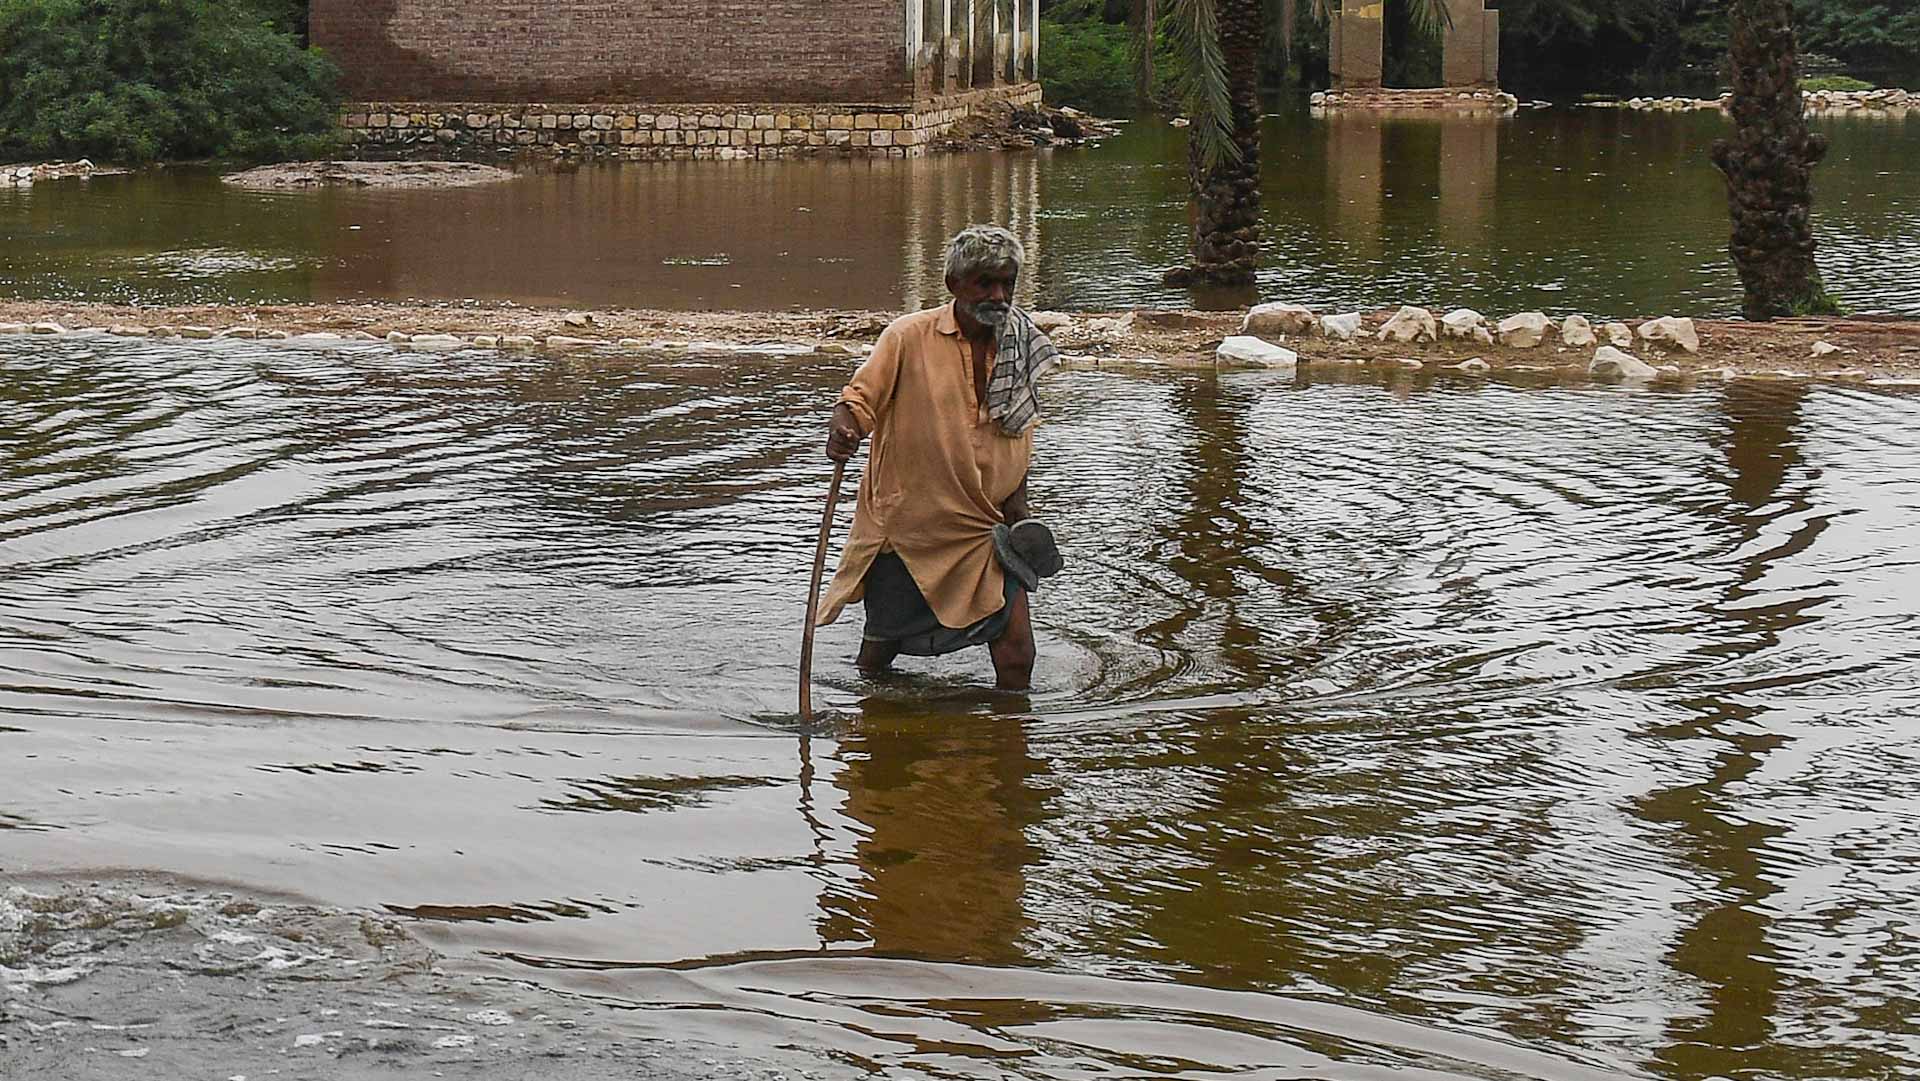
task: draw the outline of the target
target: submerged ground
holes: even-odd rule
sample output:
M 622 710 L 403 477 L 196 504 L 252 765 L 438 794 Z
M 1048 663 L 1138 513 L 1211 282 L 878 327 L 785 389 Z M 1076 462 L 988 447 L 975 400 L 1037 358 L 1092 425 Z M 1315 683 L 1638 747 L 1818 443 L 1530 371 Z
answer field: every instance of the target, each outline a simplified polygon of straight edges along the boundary
M 0 1061 L 17 1076 L 602 1077 L 647 1074 L 1002 1077 L 1885 1078 L 1920 1068 L 1914 896 L 1920 408 L 1904 388 L 1750 380 L 1630 388 L 1564 383 L 1548 373 L 1067 371 L 1048 382 L 1034 499 L 1062 531 L 1070 570 L 1037 598 L 1042 664 L 1031 697 L 986 694 L 984 658 L 955 657 L 872 683 L 850 670 L 857 620 L 822 632 L 817 699 L 831 716 L 808 730 L 791 713 L 798 625 L 825 479 L 820 418 L 854 358 L 399 351 L 382 344 L 63 338 L 0 337 L 0 875 Z

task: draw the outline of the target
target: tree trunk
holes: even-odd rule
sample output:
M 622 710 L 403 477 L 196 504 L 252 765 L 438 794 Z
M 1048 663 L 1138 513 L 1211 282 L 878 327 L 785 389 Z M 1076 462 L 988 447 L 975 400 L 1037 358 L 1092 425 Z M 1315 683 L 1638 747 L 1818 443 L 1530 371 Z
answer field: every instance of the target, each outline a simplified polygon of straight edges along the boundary
M 1833 302 L 1826 296 L 1814 259 L 1815 243 L 1811 228 L 1811 171 L 1828 149 L 1825 137 L 1810 133 L 1804 114 L 1791 0 L 1733 0 L 1730 9 L 1733 138 L 1716 142 L 1711 158 L 1726 179 L 1732 222 L 1731 255 L 1745 289 L 1744 313 L 1749 320 L 1764 321 L 1777 316 L 1834 310 Z
M 1260 231 L 1259 111 L 1257 97 L 1260 55 L 1265 33 L 1263 0 L 1218 0 L 1219 28 L 1233 110 L 1233 140 L 1240 153 L 1239 160 L 1225 160 L 1210 170 L 1203 167 L 1197 153 L 1190 147 L 1190 178 L 1195 206 L 1192 265 L 1188 281 L 1221 285 L 1251 285 L 1259 263 Z

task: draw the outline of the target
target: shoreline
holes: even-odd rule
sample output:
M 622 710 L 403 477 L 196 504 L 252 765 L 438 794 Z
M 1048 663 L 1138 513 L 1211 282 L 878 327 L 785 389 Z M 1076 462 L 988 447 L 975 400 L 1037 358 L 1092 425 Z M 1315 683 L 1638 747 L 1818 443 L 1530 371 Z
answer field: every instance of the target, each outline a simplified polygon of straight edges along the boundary
M 135 337 L 306 339 L 307 345 L 342 340 L 377 341 L 427 351 L 485 348 L 551 353 L 604 351 L 762 356 L 856 356 L 864 353 L 896 313 L 856 310 L 811 310 L 768 312 L 693 312 L 638 309 L 586 310 L 524 307 L 512 304 L 357 302 L 281 304 L 138 305 L 0 298 L 0 334 L 106 332 Z M 1660 377 L 1781 378 L 1908 382 L 1920 377 L 1920 317 L 1808 317 L 1757 325 L 1736 320 L 1697 320 L 1699 352 L 1643 352 Z M 1239 334 L 1243 312 L 1135 309 L 1103 312 L 1035 313 L 1059 325 L 1048 329 L 1070 366 L 1144 365 L 1230 367 L 1214 357 L 1221 340 Z M 1268 335 L 1267 339 L 1298 353 L 1300 364 L 1318 368 L 1369 366 L 1433 371 L 1586 373 L 1593 349 L 1558 345 L 1553 338 L 1528 349 L 1446 337 L 1434 343 L 1392 343 L 1373 336 L 1397 309 L 1389 307 L 1363 313 L 1363 336 L 1345 342 L 1314 336 Z

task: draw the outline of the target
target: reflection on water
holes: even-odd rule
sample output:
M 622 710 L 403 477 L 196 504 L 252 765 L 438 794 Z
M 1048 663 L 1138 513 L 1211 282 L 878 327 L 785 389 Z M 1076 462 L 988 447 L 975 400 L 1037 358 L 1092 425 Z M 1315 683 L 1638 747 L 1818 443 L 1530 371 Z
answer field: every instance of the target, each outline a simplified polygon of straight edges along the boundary
M 857 623 L 823 630 L 817 675 L 832 724 L 802 733 L 790 713 L 796 630 L 824 482 L 817 427 L 846 362 L 522 357 L 77 337 L 0 342 L 0 834 L 0 870 L 158 868 L 395 913 L 473 972 L 508 973 L 601 998 L 615 1028 L 822 1054 L 836 1072 L 1043 1078 L 1238 1071 L 1260 1076 L 1881 1078 L 1920 1068 L 1920 892 L 1913 889 L 1920 707 L 1920 409 L 1896 392 L 1735 382 L 1679 392 L 1521 385 L 1422 374 L 1064 373 L 1050 383 L 1034 497 L 1063 528 L 1071 568 L 1035 601 L 1043 663 L 1031 698 L 984 694 L 985 658 L 953 656 L 871 684 L 851 670 Z
M 1024 299 L 1040 306 L 1086 308 L 1238 301 L 1162 287 L 1159 271 L 1184 259 L 1189 226 L 1183 133 L 1146 118 L 1100 148 L 895 161 L 689 162 L 531 170 L 515 183 L 452 191 L 255 193 L 225 190 L 210 173 L 181 170 L 0 191 L 0 291 L 10 295 L 127 300 L 427 299 L 691 309 L 916 308 L 939 298 L 940 242 L 970 221 L 1000 220 L 1026 239 L 1034 256 Z M 1507 119 L 1311 115 L 1294 101 L 1265 119 L 1264 204 L 1271 247 L 1260 293 L 1315 304 L 1373 308 L 1404 301 L 1496 312 L 1531 307 L 1609 316 L 1737 311 L 1739 286 L 1727 259 L 1725 188 L 1706 155 L 1725 124 L 1717 115 L 1556 108 Z M 1920 313 L 1912 281 L 1920 272 L 1920 121 L 1820 120 L 1834 147 L 1815 178 L 1822 268 L 1856 309 Z

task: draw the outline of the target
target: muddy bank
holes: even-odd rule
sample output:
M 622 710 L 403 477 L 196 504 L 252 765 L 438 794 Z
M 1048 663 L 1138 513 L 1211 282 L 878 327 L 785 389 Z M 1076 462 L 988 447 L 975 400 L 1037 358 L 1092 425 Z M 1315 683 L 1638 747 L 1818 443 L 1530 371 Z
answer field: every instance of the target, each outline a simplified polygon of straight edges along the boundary
M 344 1081 L 433 1076 L 576 1081 L 636 1077 L 697 1078 L 778 1076 L 764 1065 L 703 1046 L 676 1046 L 612 1031 L 604 1008 L 589 1000 L 552 994 L 506 978 L 459 974 L 394 918 L 158 877 L 0 879 L 0 1078 L 96 1079 L 321 1077 Z
M 513 179 L 515 175 L 511 170 L 476 163 L 454 162 L 410 162 L 319 161 L 268 165 L 222 177 L 227 184 L 251 190 L 303 189 L 325 187 L 400 189 L 450 188 L 500 182 Z
M 141 306 L 0 300 L 0 334 L 111 329 L 137 336 L 234 337 L 291 337 L 305 334 L 380 339 L 427 348 L 621 349 L 654 350 L 694 347 L 708 352 L 851 353 L 863 351 L 888 323 L 891 313 L 864 311 L 688 312 L 631 309 L 585 311 L 474 304 L 353 304 Z M 1901 379 L 1920 377 L 1920 320 L 1899 318 L 1810 318 L 1755 324 L 1732 321 L 1696 321 L 1700 352 L 1647 354 L 1646 359 L 1668 375 Z M 1213 365 L 1219 342 L 1239 331 L 1243 314 L 1145 309 L 1125 312 L 1060 314 L 1049 330 L 1071 363 L 1090 365 L 1129 363 Z M 1364 313 L 1362 334 L 1349 342 L 1315 336 L 1285 337 L 1283 344 L 1308 365 L 1372 365 L 1440 369 L 1478 358 L 1493 370 L 1586 372 L 1594 350 L 1546 342 L 1530 349 L 1450 339 L 1420 345 L 1383 341 L 1374 336 L 1392 312 Z M 1835 348 L 1814 356 L 1820 341 Z

